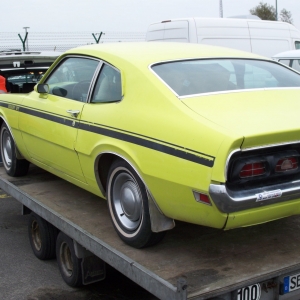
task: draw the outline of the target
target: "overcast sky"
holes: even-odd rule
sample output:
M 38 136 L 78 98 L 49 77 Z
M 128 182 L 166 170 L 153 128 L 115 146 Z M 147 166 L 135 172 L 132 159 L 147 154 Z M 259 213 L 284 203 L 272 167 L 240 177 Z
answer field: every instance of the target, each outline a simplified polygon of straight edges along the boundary
M 23 26 L 30 27 L 29 31 L 34 32 L 72 32 L 76 31 L 105 32 L 146 32 L 148 25 L 155 22 L 172 18 L 189 17 L 219 17 L 219 0 L 87 0 L 81 1 L 59 0 L 7 0 L 2 8 L 4 9 L 1 14 L 0 23 L 2 32 L 16 32 L 20 33 L 24 32 Z M 223 0 L 223 16 L 227 17 L 239 15 L 248 15 L 250 9 L 258 5 L 261 0 Z M 300 0 L 277 0 L 278 6 L 278 13 L 283 8 L 291 11 L 295 26 L 300 30 Z M 275 6 L 276 0 L 266 0 L 262 2 Z

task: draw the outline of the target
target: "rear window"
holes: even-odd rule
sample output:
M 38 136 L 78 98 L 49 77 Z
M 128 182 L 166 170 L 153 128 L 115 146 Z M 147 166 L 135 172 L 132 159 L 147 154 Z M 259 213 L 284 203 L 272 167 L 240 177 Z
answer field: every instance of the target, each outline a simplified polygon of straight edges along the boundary
M 283 87 L 300 87 L 300 75 L 285 67 L 277 63 L 270 61 L 243 59 L 204 59 L 200 60 L 193 60 L 177 61 L 157 64 L 152 66 L 152 70 L 179 96 L 188 96 L 208 93 L 228 91 L 248 89 Z

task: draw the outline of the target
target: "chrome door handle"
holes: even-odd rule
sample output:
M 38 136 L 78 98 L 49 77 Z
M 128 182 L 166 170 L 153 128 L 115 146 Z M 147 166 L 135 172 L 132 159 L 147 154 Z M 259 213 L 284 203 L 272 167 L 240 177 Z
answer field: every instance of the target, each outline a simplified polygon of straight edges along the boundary
M 67 113 L 71 114 L 72 117 L 77 118 L 78 114 L 79 116 L 80 110 L 67 110 Z

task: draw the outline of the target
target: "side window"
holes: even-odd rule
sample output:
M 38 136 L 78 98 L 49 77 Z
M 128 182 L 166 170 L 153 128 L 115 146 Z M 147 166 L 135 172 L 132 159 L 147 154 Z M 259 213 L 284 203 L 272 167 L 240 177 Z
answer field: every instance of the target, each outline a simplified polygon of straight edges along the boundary
M 122 100 L 122 93 L 121 76 L 119 71 L 112 67 L 106 64 L 104 64 L 98 77 L 92 97 L 91 101 L 92 103 L 107 102 L 114 102 Z
M 87 58 L 70 57 L 63 60 L 55 70 L 49 76 L 44 83 L 48 84 L 50 89 L 49 93 L 55 95 L 78 101 L 86 102 L 86 101 L 90 85 L 96 69 L 99 63 L 99 61 Z
M 295 49 L 298 49 L 296 50 L 300 49 L 300 41 L 295 41 Z

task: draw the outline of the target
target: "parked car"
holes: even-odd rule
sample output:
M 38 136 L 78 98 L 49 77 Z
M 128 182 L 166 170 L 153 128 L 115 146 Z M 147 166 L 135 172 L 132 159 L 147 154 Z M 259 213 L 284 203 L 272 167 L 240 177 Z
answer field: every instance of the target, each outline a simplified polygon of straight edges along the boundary
M 281 52 L 273 56 L 272 58 L 277 61 L 294 69 L 300 72 L 300 50 L 291 50 L 293 51 L 289 51 Z
M 10 92 L 15 93 L 27 93 L 33 90 L 34 85 L 39 81 L 50 66 L 61 53 L 62 52 L 40 51 L 23 51 L 16 49 L 0 51 L 0 74 L 5 76 L 9 84 L 10 88 Z
M 121 239 L 130 245 L 139 248 L 153 245 L 162 239 L 165 231 L 173 228 L 176 220 L 222 229 L 230 229 L 257 224 L 300 213 L 300 170 L 299 166 L 300 148 L 299 104 L 300 90 L 300 75 L 291 69 L 270 59 L 230 49 L 195 44 L 173 43 L 113 43 L 85 46 L 67 51 L 52 65 L 31 93 L 25 95 L 9 94 L 0 95 L 1 129 L 0 133 L 1 153 L 6 171 L 10 176 L 21 176 L 27 174 L 30 162 L 107 200 L 112 223 Z

